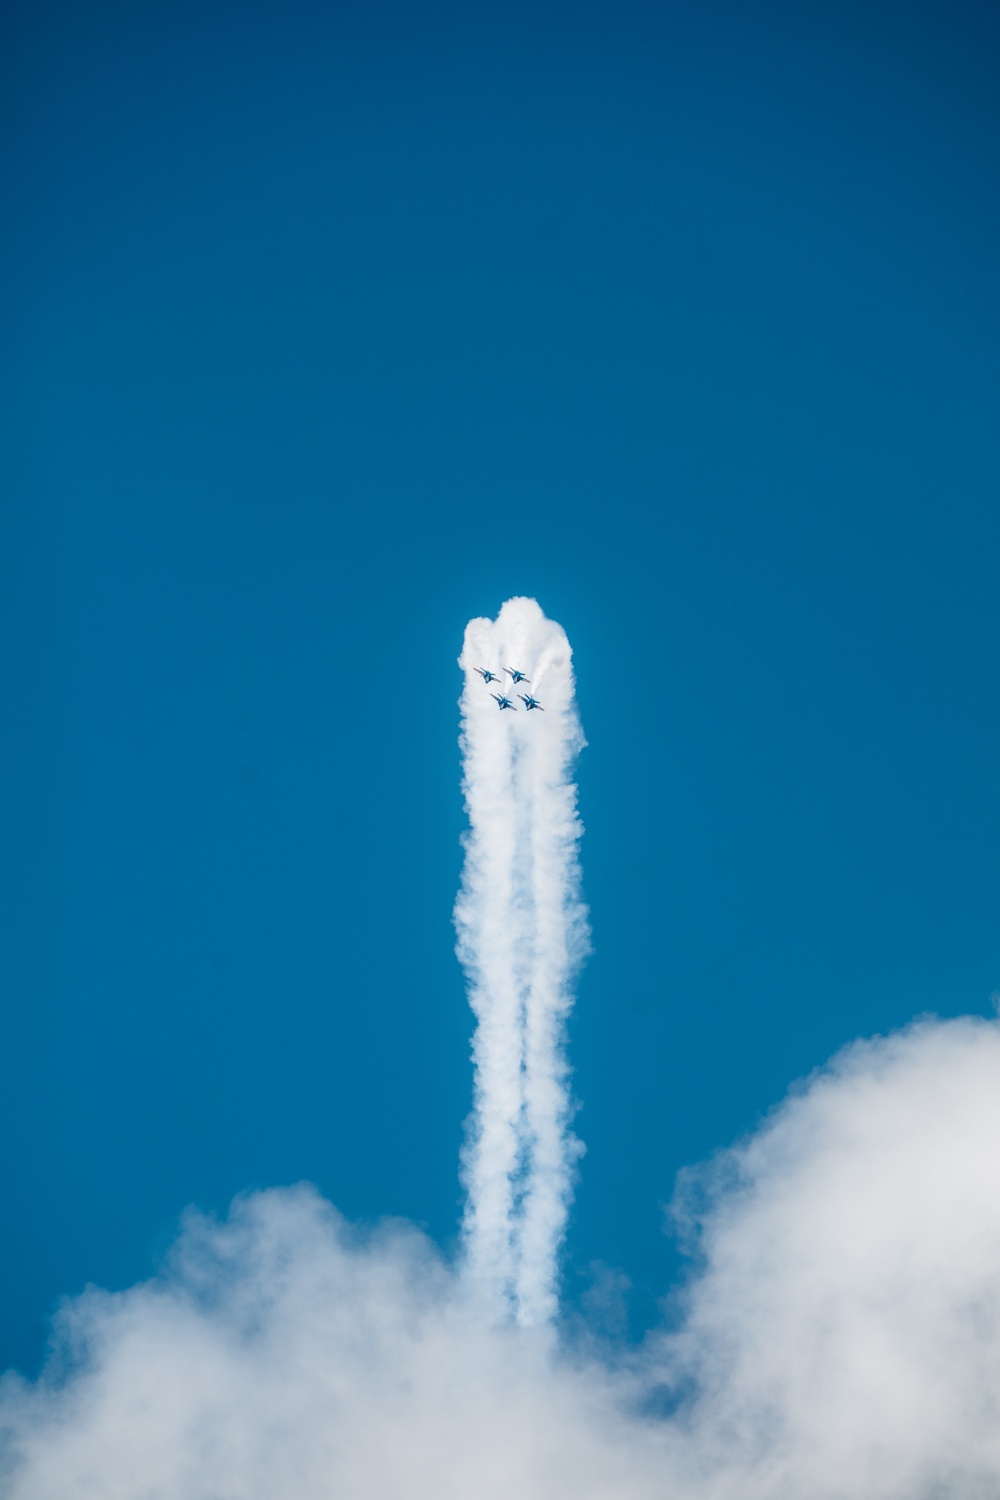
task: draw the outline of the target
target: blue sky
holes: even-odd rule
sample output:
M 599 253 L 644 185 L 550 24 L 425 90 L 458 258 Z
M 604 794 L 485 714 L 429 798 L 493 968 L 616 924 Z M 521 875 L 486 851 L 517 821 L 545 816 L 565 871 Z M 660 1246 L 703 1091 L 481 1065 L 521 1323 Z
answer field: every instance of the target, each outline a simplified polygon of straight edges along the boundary
M 733 1139 L 841 1044 L 928 1012 L 990 1014 L 1000 978 L 995 752 L 1000 716 L 997 624 L 997 20 L 982 5 L 869 5 L 63 5 L 42 3 L 7 10 L 4 192 L 8 206 L 2 603 L 5 658 L 3 1176 L 6 1200 L 0 1364 L 36 1368 L 55 1301 L 89 1283 L 124 1287 L 151 1271 L 188 1203 L 221 1210 L 240 1189 L 310 1179 L 352 1219 L 403 1214 L 449 1245 L 461 1210 L 456 1160 L 470 1098 L 469 1017 L 449 923 L 461 862 L 456 660 L 466 619 L 532 593 L 573 641 L 587 748 L 580 766 L 584 872 L 595 937 L 570 1036 L 586 1154 L 566 1251 L 571 1302 L 598 1260 L 630 1276 L 633 1327 L 643 1328 L 678 1269 L 661 1217 L 678 1169 Z

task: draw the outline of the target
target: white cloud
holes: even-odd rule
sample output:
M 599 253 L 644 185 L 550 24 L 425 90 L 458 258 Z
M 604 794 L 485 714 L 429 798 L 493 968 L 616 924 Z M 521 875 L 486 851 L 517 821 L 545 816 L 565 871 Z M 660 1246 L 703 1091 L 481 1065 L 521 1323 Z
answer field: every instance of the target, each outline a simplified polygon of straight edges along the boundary
M 484 1326 L 467 1313 L 463 1285 L 417 1232 L 398 1224 L 361 1237 L 309 1189 L 264 1193 L 238 1202 L 225 1225 L 190 1215 L 169 1269 L 155 1281 L 114 1296 L 92 1291 L 63 1309 L 53 1367 L 36 1385 L 7 1376 L 0 1396 L 10 1500 L 423 1500 L 494 1500 L 654 1500 L 996 1500 L 1000 1486 L 1000 1030 L 995 1022 L 923 1023 L 899 1035 L 850 1048 L 782 1105 L 754 1136 L 686 1181 L 682 1194 L 704 1260 L 687 1290 L 678 1331 L 657 1335 L 627 1369 L 561 1350 L 546 1332 Z M 671 1416 L 640 1415 L 664 1407 L 663 1392 L 679 1403 Z

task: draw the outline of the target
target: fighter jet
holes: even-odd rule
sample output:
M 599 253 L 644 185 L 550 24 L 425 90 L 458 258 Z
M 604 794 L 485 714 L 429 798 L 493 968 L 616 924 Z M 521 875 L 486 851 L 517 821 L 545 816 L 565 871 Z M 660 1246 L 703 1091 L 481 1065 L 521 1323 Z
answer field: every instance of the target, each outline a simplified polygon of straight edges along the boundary
M 505 709 L 516 711 L 516 705 L 506 697 L 495 693 L 490 695 L 497 702 L 499 710 L 502 711 Z
M 527 711 L 537 709 L 544 711 L 543 707 L 538 700 L 530 695 L 519 694 L 517 695 L 524 703 Z
M 473 670 L 478 673 L 486 684 L 495 681 L 501 681 L 500 676 L 486 669 L 476 667 Z
M 511 676 L 513 684 L 516 685 L 522 682 L 531 682 L 523 672 L 506 667 L 503 670 Z

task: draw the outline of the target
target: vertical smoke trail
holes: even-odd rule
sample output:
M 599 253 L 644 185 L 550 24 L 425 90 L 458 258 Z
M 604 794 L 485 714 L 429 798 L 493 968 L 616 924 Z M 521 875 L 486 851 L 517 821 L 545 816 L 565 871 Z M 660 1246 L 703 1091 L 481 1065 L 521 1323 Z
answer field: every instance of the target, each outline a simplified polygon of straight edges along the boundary
M 495 622 L 479 618 L 468 625 L 460 664 L 466 673 L 462 705 L 465 798 L 470 822 L 462 887 L 456 906 L 459 956 L 468 974 L 470 999 L 478 1023 L 473 1045 L 476 1095 L 463 1162 L 467 1201 L 464 1229 L 467 1275 L 490 1319 L 536 1325 L 549 1320 L 556 1309 L 556 1255 L 563 1235 L 575 1161 L 581 1149 L 570 1130 L 571 1109 L 563 1042 L 573 975 L 587 945 L 586 913 L 579 896 L 578 823 L 571 765 L 583 742 L 574 702 L 570 646 L 563 631 L 529 598 L 506 602 Z M 516 701 L 519 712 L 500 711 L 475 668 L 524 670 L 545 710 L 527 712 L 509 683 L 490 686 Z

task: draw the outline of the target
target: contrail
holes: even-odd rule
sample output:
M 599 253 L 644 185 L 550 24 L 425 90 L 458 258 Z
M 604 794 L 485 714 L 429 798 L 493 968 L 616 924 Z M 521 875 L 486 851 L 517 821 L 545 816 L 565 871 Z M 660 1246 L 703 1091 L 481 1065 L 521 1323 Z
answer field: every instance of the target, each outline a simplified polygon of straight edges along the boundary
M 575 706 L 570 646 L 561 626 L 547 619 L 534 599 L 516 598 L 505 603 L 496 620 L 474 619 L 467 626 L 460 664 L 466 674 L 461 703 L 465 801 L 470 824 L 462 884 L 455 911 L 459 956 L 468 975 L 470 1001 L 478 1022 L 473 1044 L 474 1104 L 463 1161 L 467 1201 L 464 1225 L 466 1275 L 489 1320 L 535 1326 L 549 1321 L 557 1308 L 557 1262 L 580 1144 L 573 1135 L 563 1032 L 572 1001 L 571 982 L 588 943 L 586 910 L 581 901 L 577 844 L 581 833 L 571 767 L 584 742 Z M 499 674 L 503 681 L 485 685 L 476 668 Z M 516 705 L 515 713 L 501 709 L 490 688 Z M 507 668 L 524 673 L 529 681 L 514 687 Z M 529 711 L 518 692 L 536 698 L 541 708 Z

